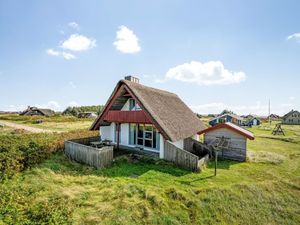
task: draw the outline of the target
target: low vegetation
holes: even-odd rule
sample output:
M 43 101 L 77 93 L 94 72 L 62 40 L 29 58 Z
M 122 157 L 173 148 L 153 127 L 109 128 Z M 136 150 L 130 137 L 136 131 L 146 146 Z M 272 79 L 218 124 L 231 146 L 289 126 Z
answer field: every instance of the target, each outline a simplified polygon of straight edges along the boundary
M 14 133 L 13 131 L 4 133 L 0 133 L 0 181 L 8 177 L 10 177 L 16 173 L 39 163 L 46 159 L 53 153 L 60 151 L 64 148 L 64 140 L 82 137 L 86 137 L 90 136 L 95 133 L 84 130 L 82 131 L 71 132 L 59 134 L 56 133 L 52 134 L 40 133 L 42 134 L 31 134 L 22 132 L 18 133 Z
M 96 105 L 98 106 L 78 106 L 70 107 L 66 108 L 63 112 L 64 115 L 69 115 L 78 116 L 79 113 L 84 112 L 93 112 L 97 114 L 99 114 L 102 110 L 104 106 L 100 105 Z
M 17 114 L 0 114 L 0 120 L 11 122 L 28 126 L 42 129 L 49 130 L 55 132 L 65 132 L 72 131 L 80 129 L 88 129 L 91 125 L 94 120 L 95 119 L 82 118 L 78 118 L 73 116 L 63 115 L 57 115 L 48 117 L 38 116 L 20 116 Z
M 300 126 L 283 126 L 287 136 L 274 136 L 270 134 L 272 128 L 267 125 L 250 128 L 256 134 L 256 140 L 249 142 L 249 158 L 247 162 L 241 163 L 226 160 L 218 162 L 218 175 L 214 177 L 214 165 L 212 161 L 202 173 L 193 173 L 176 167 L 161 160 L 153 160 L 145 158 L 134 160 L 127 157 L 120 158 L 109 168 L 102 170 L 98 170 L 69 161 L 60 150 L 63 137 L 36 135 L 30 136 L 38 139 L 34 142 L 39 145 L 30 144 L 29 137 L 25 138 L 25 142 L 33 156 L 33 164 L 29 163 L 29 168 L 16 174 L 9 179 L 4 179 L 0 185 L 0 213 L 0 223 L 7 224 L 300 224 Z M 53 147 L 55 153 L 41 159 L 35 160 L 35 151 L 40 151 L 40 146 L 46 146 L 51 143 L 60 143 L 57 148 Z M 18 138 L 10 137 L 14 142 Z

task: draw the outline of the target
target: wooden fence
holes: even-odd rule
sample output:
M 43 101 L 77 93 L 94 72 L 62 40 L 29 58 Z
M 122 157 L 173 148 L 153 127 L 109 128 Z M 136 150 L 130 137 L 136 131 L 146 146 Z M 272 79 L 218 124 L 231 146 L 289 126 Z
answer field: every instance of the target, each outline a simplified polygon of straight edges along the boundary
M 170 161 L 179 166 L 183 168 L 188 169 L 194 171 L 198 171 L 200 168 L 198 166 L 199 157 L 187 151 L 180 148 L 179 148 L 170 142 L 169 141 L 165 141 L 164 150 L 164 158 L 165 160 Z
M 86 164 L 98 168 L 103 168 L 111 165 L 111 164 L 113 160 L 113 146 L 105 146 L 101 148 L 95 148 L 90 146 L 84 145 L 90 142 L 87 141 L 94 140 L 90 138 L 86 138 L 84 139 L 79 139 L 75 140 L 65 141 L 65 154 L 72 160 Z M 77 142 L 82 142 L 80 143 Z
M 210 154 L 210 150 L 208 146 L 207 145 L 200 142 L 192 138 L 187 138 L 185 139 L 184 140 L 184 149 L 199 156 L 200 157 L 207 156 L 205 155 Z

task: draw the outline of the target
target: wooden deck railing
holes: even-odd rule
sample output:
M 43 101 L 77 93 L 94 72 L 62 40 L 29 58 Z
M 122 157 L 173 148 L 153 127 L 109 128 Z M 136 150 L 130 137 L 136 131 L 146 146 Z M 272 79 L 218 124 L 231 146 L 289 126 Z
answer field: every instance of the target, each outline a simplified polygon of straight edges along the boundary
M 98 149 L 90 146 L 84 145 L 90 142 L 87 141 L 94 139 L 90 139 L 84 138 L 86 139 L 79 139 L 75 140 L 65 141 L 65 154 L 72 160 L 86 164 L 98 168 L 103 168 L 111 165 L 111 164 L 113 160 L 113 146 L 105 146 L 101 148 Z

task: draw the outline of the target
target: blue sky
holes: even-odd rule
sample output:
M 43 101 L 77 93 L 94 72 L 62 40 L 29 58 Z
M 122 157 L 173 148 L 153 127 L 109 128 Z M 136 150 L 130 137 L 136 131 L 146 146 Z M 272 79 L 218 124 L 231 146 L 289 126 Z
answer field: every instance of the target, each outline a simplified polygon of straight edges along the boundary
M 195 111 L 201 113 L 219 113 L 224 107 L 241 114 L 253 113 L 263 115 L 268 114 L 268 99 L 271 98 L 271 109 L 273 113 L 283 114 L 292 109 L 300 109 L 300 72 L 300 1 L 241 1 L 235 0 L 213 1 L 100 1 L 28 1 L 0 0 L 0 110 L 21 110 L 28 105 L 34 105 L 62 110 L 69 105 L 81 105 L 104 104 L 117 82 L 126 75 L 138 75 L 142 84 L 175 92 Z

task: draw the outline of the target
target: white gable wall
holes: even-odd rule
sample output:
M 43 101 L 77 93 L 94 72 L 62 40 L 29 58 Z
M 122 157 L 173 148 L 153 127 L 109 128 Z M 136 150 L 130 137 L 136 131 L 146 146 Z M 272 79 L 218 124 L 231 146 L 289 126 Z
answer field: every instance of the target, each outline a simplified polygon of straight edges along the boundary
M 179 140 L 175 142 L 172 142 L 172 144 L 173 144 L 177 147 L 183 149 L 184 144 L 184 140 Z
M 159 133 L 160 137 L 160 149 L 159 156 L 162 160 L 164 157 L 164 145 L 165 141 L 164 137 L 160 134 Z
M 100 126 L 100 131 L 101 139 L 103 140 L 107 139 L 108 140 L 112 140 L 110 141 L 115 142 L 114 137 L 115 131 L 114 133 L 115 129 L 115 123 L 111 123 L 110 126 Z
M 129 111 L 129 99 L 128 99 L 122 108 L 121 111 Z

